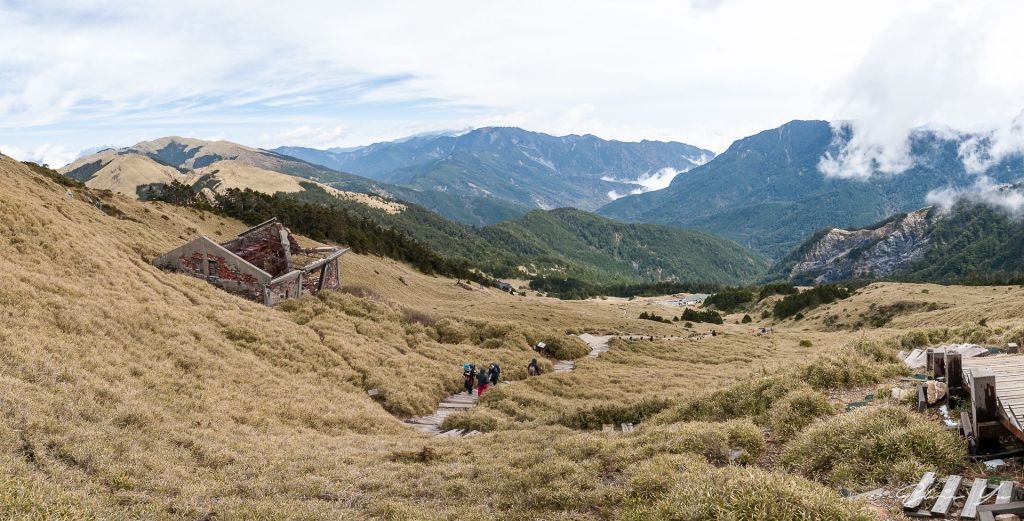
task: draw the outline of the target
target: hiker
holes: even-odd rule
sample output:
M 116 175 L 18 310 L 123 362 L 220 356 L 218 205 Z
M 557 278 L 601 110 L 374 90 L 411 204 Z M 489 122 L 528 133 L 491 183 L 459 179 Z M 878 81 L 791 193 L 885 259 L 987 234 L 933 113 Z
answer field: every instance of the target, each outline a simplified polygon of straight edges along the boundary
M 487 390 L 489 386 L 489 382 L 490 378 L 487 372 L 481 368 L 481 370 L 477 373 L 476 377 L 477 387 L 477 393 L 478 399 Z
M 499 365 L 496 363 L 491 363 L 488 374 L 489 376 L 489 382 L 491 386 L 497 385 L 500 375 L 501 370 Z
M 536 358 L 531 360 L 528 366 L 528 376 L 535 376 L 540 375 L 541 371 Z
M 711 332 L 710 331 L 712 337 L 716 337 L 717 335 L 717 334 L 716 330 L 712 329 Z
M 464 384 L 465 388 L 467 394 L 472 395 L 474 380 L 476 373 L 473 365 L 469 364 L 464 364 L 463 369 Z

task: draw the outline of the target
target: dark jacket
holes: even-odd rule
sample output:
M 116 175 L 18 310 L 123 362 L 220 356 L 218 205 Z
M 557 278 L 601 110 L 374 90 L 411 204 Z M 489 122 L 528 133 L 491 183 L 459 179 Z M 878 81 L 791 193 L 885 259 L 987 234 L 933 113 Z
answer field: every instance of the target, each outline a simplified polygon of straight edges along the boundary
M 533 359 L 528 366 L 528 373 L 534 375 L 539 375 L 541 371 L 536 359 Z
M 474 370 L 470 369 L 471 370 L 464 370 L 463 377 L 464 375 L 464 383 L 467 388 L 472 388 L 474 380 L 476 373 Z
M 490 382 L 491 385 L 496 385 L 499 380 L 501 369 L 497 364 L 492 364 L 489 372 Z
M 489 377 L 485 370 L 480 370 L 476 376 L 476 380 L 478 385 L 487 385 L 489 382 Z

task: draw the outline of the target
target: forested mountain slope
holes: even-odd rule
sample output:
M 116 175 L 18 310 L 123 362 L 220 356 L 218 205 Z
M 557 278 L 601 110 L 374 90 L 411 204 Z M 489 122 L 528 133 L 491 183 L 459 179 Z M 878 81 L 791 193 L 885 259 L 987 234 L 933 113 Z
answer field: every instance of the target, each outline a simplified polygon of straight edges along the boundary
M 900 174 L 876 174 L 865 180 L 825 176 L 817 167 L 825 153 L 836 155 L 849 136 L 848 130 L 833 132 L 833 127 L 826 121 L 793 121 L 779 128 L 765 131 L 737 141 L 710 162 L 674 179 L 667 189 L 621 198 L 598 210 L 601 215 L 633 222 L 650 222 L 701 229 L 736 241 L 777 259 L 817 231 L 827 227 L 854 228 L 871 225 L 894 214 L 913 211 L 925 206 L 925 197 L 931 190 L 971 185 L 977 178 L 966 171 L 957 153 L 961 139 L 929 131 L 916 131 L 911 140 L 911 153 L 915 162 L 913 167 Z M 1024 175 L 1024 163 L 1017 157 L 997 165 L 989 174 L 998 182 L 1012 182 Z
M 643 184 L 658 176 L 669 177 L 703 163 L 715 155 L 711 152 L 684 143 L 655 141 L 627 142 L 602 139 L 592 135 L 555 136 L 508 127 L 485 127 L 457 135 L 445 134 L 421 136 L 348 149 L 319 150 L 299 147 L 282 147 L 275 150 L 310 162 L 423 191 L 437 191 L 454 194 L 493 197 L 530 208 L 547 209 L 566 206 L 592 210 L 604 204 L 617 194 L 622 195 L 643 189 Z

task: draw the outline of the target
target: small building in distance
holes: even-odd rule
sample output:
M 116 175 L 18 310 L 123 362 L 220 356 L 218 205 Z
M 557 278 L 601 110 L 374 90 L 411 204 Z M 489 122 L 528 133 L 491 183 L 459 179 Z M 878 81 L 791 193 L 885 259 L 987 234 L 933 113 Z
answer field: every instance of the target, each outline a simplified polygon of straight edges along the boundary
M 706 294 L 699 293 L 695 293 L 686 296 L 680 299 L 680 306 L 694 306 L 703 304 L 704 302 L 710 295 Z
M 218 243 L 206 236 L 199 237 L 155 259 L 153 264 L 164 269 L 184 273 L 203 279 L 224 290 L 270 306 L 290 298 L 297 298 L 305 294 L 315 294 L 324 289 L 337 289 L 341 287 L 340 256 L 350 250 L 333 247 L 302 248 L 284 225 L 273 218 L 243 232 L 230 241 Z

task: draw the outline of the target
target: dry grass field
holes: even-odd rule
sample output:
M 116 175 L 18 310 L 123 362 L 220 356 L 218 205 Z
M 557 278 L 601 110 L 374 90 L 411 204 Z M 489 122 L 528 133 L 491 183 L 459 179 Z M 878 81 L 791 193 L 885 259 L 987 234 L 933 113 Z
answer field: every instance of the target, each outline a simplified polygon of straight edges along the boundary
M 837 486 L 863 489 L 910 473 L 931 466 L 954 470 L 963 464 L 961 443 L 924 417 L 895 406 L 862 409 L 857 437 L 865 443 L 897 432 L 935 441 L 925 447 L 897 444 L 874 460 L 836 452 L 850 467 L 828 468 L 815 447 L 850 430 L 832 394 L 852 388 L 870 388 L 900 373 L 892 357 L 903 337 L 972 335 L 999 340 L 1019 334 L 1022 289 L 880 284 L 793 322 L 775 323 L 772 335 L 757 335 L 734 314 L 721 326 L 665 324 L 635 318 L 651 305 L 618 299 L 574 301 L 519 296 L 424 275 L 393 261 L 351 254 L 343 258 L 344 291 L 308 297 L 269 309 L 225 293 L 199 280 L 158 270 L 149 261 L 199 233 L 226 239 L 246 226 L 202 212 L 75 189 L 69 199 L 64 187 L 0 155 L 0 519 L 725 519 L 872 519 L 888 515 L 838 495 Z M 400 419 L 430 412 L 441 398 L 459 389 L 461 364 L 499 361 L 512 384 L 497 388 L 473 411 L 451 420 L 492 432 L 469 438 L 431 438 L 406 427 Z M 524 378 L 532 344 L 580 332 L 686 336 L 714 328 L 723 333 L 713 338 L 645 341 L 612 340 L 611 350 L 598 358 L 581 358 L 571 373 Z M 848 325 L 882 307 L 908 301 L 924 303 L 893 314 L 885 325 L 853 331 Z M 594 428 L 609 421 L 636 421 L 635 433 L 601 433 Z M 119 209 L 120 216 L 99 211 L 94 196 Z M 745 456 L 730 464 L 729 449 L 742 449 Z

